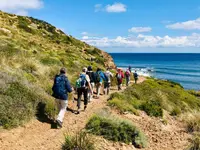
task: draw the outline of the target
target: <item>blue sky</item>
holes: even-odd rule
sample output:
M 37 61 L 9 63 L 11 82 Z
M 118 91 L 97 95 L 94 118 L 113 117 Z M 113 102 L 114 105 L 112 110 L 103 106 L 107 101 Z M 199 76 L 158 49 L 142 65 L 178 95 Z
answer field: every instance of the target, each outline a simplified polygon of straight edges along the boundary
M 84 0 L 86 1 L 78 0 L 28 0 L 1 0 L 0 8 L 1 10 L 17 14 L 32 16 L 46 21 L 61 29 L 66 33 L 71 35 L 92 45 L 96 46 L 109 52 L 200 52 L 200 0 L 122 0 Z

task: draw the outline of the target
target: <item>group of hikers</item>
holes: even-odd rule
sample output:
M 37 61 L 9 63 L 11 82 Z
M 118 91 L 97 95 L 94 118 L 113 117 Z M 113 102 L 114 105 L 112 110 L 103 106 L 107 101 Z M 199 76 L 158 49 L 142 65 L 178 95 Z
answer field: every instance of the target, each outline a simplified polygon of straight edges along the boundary
M 54 81 L 53 88 L 52 86 L 53 95 L 52 95 L 55 99 L 57 106 L 59 112 L 56 121 L 58 127 L 62 128 L 63 121 L 65 113 L 67 108 L 68 102 L 68 93 L 71 93 L 74 89 L 77 94 L 77 114 L 81 113 L 80 112 L 81 104 L 81 100 L 82 94 L 84 97 L 84 110 L 86 110 L 88 103 L 93 99 L 91 98 L 99 99 L 99 98 L 101 91 L 102 85 L 104 85 L 103 94 L 107 94 L 108 95 L 110 91 L 111 82 L 111 78 L 115 77 L 114 76 L 112 72 L 111 72 L 109 67 L 104 73 L 100 68 L 98 68 L 95 73 L 90 65 L 87 67 L 83 68 L 81 73 L 80 73 L 79 77 L 76 81 L 75 88 L 72 87 L 66 75 L 66 71 L 65 67 L 60 69 L 60 74 L 55 76 Z M 125 77 L 127 87 L 130 83 L 131 71 L 131 67 L 129 67 L 125 72 L 121 69 L 117 69 L 117 72 L 115 76 L 117 80 L 118 90 L 122 90 L 122 84 Z M 138 75 L 136 71 L 133 74 L 133 75 L 136 84 L 138 79 Z M 96 86 L 96 94 L 94 90 Z M 94 92 L 96 95 L 97 96 L 94 96 Z

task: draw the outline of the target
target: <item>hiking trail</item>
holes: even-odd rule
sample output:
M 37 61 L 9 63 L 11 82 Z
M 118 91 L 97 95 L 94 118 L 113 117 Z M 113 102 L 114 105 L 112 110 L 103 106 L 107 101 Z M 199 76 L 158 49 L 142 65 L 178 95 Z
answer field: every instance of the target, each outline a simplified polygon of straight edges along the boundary
M 88 104 L 88 108 L 84 111 L 77 115 L 69 111 L 66 112 L 65 117 L 63 124 L 63 128 L 59 129 L 51 129 L 51 125 L 48 123 L 39 121 L 36 118 L 31 120 L 30 122 L 21 127 L 9 130 L 0 130 L 0 150 L 48 150 L 52 150 L 61 149 L 65 139 L 64 134 L 69 132 L 74 133 L 79 130 L 84 128 L 89 118 L 98 110 L 103 108 L 107 106 L 107 100 L 110 96 L 100 96 L 100 99 L 93 99 L 93 101 Z M 165 127 L 160 119 L 150 117 L 145 114 L 142 111 L 139 117 L 132 114 L 118 114 L 123 118 L 127 118 L 133 121 L 135 125 L 141 129 L 144 132 L 148 139 L 148 147 L 144 150 L 180 150 L 184 149 L 187 145 L 189 136 L 184 130 L 180 123 L 168 115 L 168 123 Z M 131 145 L 129 145 L 111 142 L 106 140 L 101 137 L 97 137 L 98 142 L 97 147 L 98 149 L 113 150 L 127 150 L 136 149 Z M 69 108 L 76 109 L 75 104 L 71 101 L 69 104 Z M 142 83 L 145 79 L 144 77 L 140 77 L 138 83 Z M 112 89 L 110 93 L 117 92 L 117 86 L 116 88 Z M 117 114 L 116 110 L 112 110 L 113 113 Z M 83 102 L 81 106 L 83 108 Z

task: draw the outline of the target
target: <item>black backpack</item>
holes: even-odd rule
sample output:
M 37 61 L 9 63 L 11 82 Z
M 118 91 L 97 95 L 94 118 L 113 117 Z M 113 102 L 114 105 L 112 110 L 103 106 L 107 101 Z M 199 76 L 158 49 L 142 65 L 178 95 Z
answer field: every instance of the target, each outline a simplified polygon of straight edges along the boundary
M 89 76 L 90 80 L 91 83 L 95 82 L 95 73 L 92 71 L 88 71 L 87 74 Z

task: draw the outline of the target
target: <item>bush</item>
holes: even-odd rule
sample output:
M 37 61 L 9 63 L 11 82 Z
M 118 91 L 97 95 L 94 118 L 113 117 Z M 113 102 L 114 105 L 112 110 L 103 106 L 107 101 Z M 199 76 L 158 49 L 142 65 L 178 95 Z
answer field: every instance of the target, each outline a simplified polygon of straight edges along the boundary
M 93 134 L 102 136 L 106 139 L 114 141 L 119 141 L 124 142 L 128 144 L 131 143 L 136 147 L 141 148 L 146 146 L 146 139 L 142 133 L 130 122 L 129 121 L 120 119 L 114 116 L 108 116 L 94 115 L 88 122 L 86 126 L 86 130 L 87 129 L 89 133 L 93 133 Z
M 187 131 L 190 132 L 200 132 L 200 114 L 198 113 L 196 114 L 195 114 L 191 117 L 186 120 L 187 127 Z
M 198 111 L 200 110 L 200 102 L 198 98 L 193 95 L 192 95 L 182 88 L 180 85 L 173 82 L 152 79 L 150 78 L 141 84 L 135 85 L 135 84 L 127 88 L 125 91 L 120 94 L 112 94 L 109 100 L 109 105 L 117 107 L 119 110 L 123 112 L 128 110 L 130 111 L 136 109 L 144 110 L 148 115 L 158 117 L 163 115 L 163 110 L 164 110 L 168 111 L 171 115 L 175 116 L 185 112 L 189 112 Z
M 91 137 L 92 136 L 89 136 L 87 132 L 83 131 L 80 131 L 75 134 L 77 135 L 70 136 L 72 135 L 67 134 L 69 135 L 66 135 L 65 140 L 65 142 L 62 148 L 64 150 L 95 150 L 94 141 Z
M 155 101 L 152 100 L 145 102 L 139 107 L 147 113 L 147 115 L 151 116 L 160 117 L 164 116 L 163 115 L 163 112 L 161 107 L 158 101 Z
M 2 124 L 4 128 L 11 128 L 16 127 L 23 124 L 31 119 L 35 115 L 37 111 L 37 107 L 40 102 L 42 102 L 46 104 L 45 112 L 51 117 L 55 116 L 55 111 L 53 103 L 53 99 L 45 94 L 40 88 L 31 86 L 25 82 L 23 82 L 16 78 L 8 77 L 6 76 L 10 76 L 7 74 L 0 74 L 2 75 L 0 79 L 0 87 L 2 87 L 0 91 L 0 124 Z
M 26 61 L 28 62 L 23 62 L 22 67 L 21 65 L 22 70 L 26 71 L 28 73 L 32 73 L 36 71 L 37 71 L 37 67 L 35 63 L 32 61 Z
M 198 133 L 199 134 L 195 134 L 191 140 L 191 144 L 188 148 L 187 150 L 200 150 L 200 134 Z

